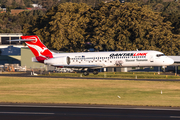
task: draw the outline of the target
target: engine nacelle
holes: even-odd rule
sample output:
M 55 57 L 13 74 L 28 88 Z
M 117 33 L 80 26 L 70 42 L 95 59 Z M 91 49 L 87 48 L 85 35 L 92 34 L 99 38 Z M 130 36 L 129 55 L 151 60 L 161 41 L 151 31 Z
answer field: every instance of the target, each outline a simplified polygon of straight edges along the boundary
M 44 64 L 45 64 L 56 66 L 60 66 L 69 65 L 70 63 L 70 57 L 66 56 L 61 56 L 63 57 L 52 58 L 45 60 L 44 59 Z

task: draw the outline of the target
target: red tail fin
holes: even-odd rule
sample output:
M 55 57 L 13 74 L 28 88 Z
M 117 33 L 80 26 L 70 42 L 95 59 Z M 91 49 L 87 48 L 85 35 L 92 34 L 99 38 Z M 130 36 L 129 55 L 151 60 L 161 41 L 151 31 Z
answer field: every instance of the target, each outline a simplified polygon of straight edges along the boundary
M 49 58 L 53 58 L 53 55 L 51 51 L 40 41 L 39 37 L 35 35 L 30 35 L 32 36 L 21 36 L 21 37 L 25 42 L 27 45 L 31 50 L 36 57 L 36 59 L 40 62 L 44 62 L 44 60 Z M 26 40 L 27 38 L 27 42 Z

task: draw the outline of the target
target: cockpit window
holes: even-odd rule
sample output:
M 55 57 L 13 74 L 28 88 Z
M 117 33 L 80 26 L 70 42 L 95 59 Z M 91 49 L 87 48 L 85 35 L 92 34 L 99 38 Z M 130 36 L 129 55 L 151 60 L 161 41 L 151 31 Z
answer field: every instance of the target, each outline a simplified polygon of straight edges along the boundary
M 165 55 L 165 54 L 157 54 L 156 57 L 166 56 Z

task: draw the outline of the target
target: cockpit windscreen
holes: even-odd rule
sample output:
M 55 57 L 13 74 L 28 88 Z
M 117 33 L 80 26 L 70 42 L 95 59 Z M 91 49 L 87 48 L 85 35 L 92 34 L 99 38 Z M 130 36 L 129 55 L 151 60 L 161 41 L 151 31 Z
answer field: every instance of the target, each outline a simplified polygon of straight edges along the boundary
M 156 57 L 166 56 L 165 55 L 165 54 L 157 54 Z

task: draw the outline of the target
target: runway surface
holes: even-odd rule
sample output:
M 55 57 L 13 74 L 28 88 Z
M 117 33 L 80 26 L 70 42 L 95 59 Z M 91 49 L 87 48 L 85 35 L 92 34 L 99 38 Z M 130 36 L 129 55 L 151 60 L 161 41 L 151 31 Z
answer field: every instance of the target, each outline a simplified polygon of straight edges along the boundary
M 3 120 L 55 120 L 171 120 L 180 119 L 180 108 L 155 108 L 151 107 L 147 108 L 143 107 L 134 107 L 114 106 L 93 106 L 89 105 L 85 106 L 77 105 L 0 105 L 0 119 Z

